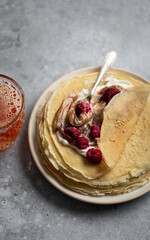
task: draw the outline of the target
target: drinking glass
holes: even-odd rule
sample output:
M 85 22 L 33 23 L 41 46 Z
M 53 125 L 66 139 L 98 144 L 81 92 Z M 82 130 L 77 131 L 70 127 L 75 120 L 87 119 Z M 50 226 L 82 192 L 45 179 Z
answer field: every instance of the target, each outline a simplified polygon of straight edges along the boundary
M 0 74 L 0 151 L 6 150 L 8 148 L 13 144 L 17 137 L 21 129 L 23 122 L 24 116 L 25 102 L 24 95 L 23 91 L 21 87 L 16 81 L 9 77 L 5 75 Z

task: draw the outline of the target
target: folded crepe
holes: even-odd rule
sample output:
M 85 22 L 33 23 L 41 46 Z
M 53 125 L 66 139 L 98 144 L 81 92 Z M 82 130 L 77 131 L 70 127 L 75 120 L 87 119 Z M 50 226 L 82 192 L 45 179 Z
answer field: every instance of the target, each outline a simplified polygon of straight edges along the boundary
M 150 157 L 149 143 L 150 139 L 149 112 L 150 100 L 149 91 L 150 93 L 149 85 L 137 81 L 125 75 L 114 73 L 109 73 L 105 76 L 112 76 L 120 80 L 125 79 L 133 84 L 134 88 L 131 89 L 115 96 L 105 108 L 103 114 L 103 122 L 101 128 L 101 135 L 98 141 L 98 146 L 102 152 L 103 159 L 101 163 L 96 165 L 88 162 L 86 158 L 82 156 L 73 149 L 60 143 L 56 135 L 52 130 L 54 117 L 62 102 L 65 96 L 73 92 L 81 92 L 82 89 L 90 89 L 99 74 L 95 73 L 89 75 L 77 77 L 65 82 L 58 87 L 55 92 L 48 96 L 49 100 L 45 100 L 38 114 L 38 126 L 39 146 L 43 161 L 49 170 L 64 184 L 68 187 L 83 194 L 88 194 L 97 196 L 110 194 L 111 195 L 131 191 L 141 186 L 149 181 Z M 100 84 L 105 84 L 105 81 Z M 139 148 L 139 143 L 141 147 Z
M 130 91 L 126 91 L 121 94 L 115 96 L 110 103 L 104 110 L 103 117 L 103 122 L 101 130 L 101 137 L 99 138 L 98 145 L 102 152 L 105 163 L 108 168 L 113 168 L 118 160 L 127 142 L 130 137 L 135 126 L 144 107 L 148 97 L 150 91 L 150 87 L 141 86 L 143 87 L 136 87 Z

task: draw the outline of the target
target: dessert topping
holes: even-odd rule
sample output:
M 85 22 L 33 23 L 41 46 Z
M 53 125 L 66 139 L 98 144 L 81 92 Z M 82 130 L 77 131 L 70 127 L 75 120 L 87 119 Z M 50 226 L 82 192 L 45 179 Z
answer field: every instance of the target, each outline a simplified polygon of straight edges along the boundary
M 87 102 L 85 108 L 87 114 L 91 109 L 91 107 L 89 103 L 88 104 Z
M 101 91 L 100 94 L 102 94 L 102 95 L 101 99 L 107 103 L 117 94 L 121 92 L 120 91 L 118 88 L 114 87 L 115 88 L 108 88 Z
M 100 150 L 93 148 L 92 148 L 88 150 L 86 154 L 87 157 L 90 162 L 93 163 L 97 164 L 101 162 L 102 158 L 102 154 Z
M 81 130 L 77 128 L 73 127 L 68 127 L 66 128 L 65 128 L 64 132 L 65 136 L 68 141 L 71 141 L 79 137 L 81 133 Z
M 123 86 L 118 84 L 114 81 L 106 83 L 105 87 L 101 86 L 98 87 L 99 89 L 91 102 L 90 103 L 87 97 L 88 95 L 88 89 L 86 92 L 85 90 L 79 93 L 72 93 L 67 96 L 66 97 L 63 102 L 56 114 L 54 120 L 53 129 L 57 134 L 59 141 L 68 146 L 69 145 L 82 155 L 88 158 L 89 161 L 93 163 L 100 163 L 102 159 L 102 155 L 101 151 L 97 147 L 97 140 L 100 136 L 101 127 L 103 120 L 103 111 L 105 107 L 109 102 L 115 95 L 120 93 L 124 88 L 125 83 L 123 81 Z M 115 120 L 115 126 L 123 124 Z M 128 87 L 132 87 L 131 83 Z M 115 141 L 111 139 L 112 143 Z
M 76 107 L 76 113 L 79 118 L 79 115 L 85 111 L 85 106 L 84 108 L 83 102 L 79 102 Z
M 83 137 L 78 137 L 77 140 L 77 147 L 80 149 L 85 149 L 89 146 L 89 142 L 87 138 Z
M 83 125 L 89 121 L 93 116 L 94 113 L 93 108 L 94 107 L 91 107 L 87 99 L 85 98 L 82 102 L 77 99 L 77 100 L 72 103 L 68 112 L 68 117 L 69 121 L 73 126 L 78 127 L 82 126 Z
M 90 137 L 93 139 L 100 137 L 100 127 L 96 125 L 92 126 L 92 127 L 90 131 Z

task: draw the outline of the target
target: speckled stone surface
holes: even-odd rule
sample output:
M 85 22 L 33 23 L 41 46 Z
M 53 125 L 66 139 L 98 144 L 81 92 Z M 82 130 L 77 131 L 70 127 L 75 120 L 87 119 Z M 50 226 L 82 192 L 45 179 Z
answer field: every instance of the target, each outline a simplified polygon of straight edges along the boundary
M 108 0 L 104 1 L 100 0 L 75 0 L 43 0 L 0 0 L 0 72 L 12 77 L 20 83 L 25 93 L 26 101 L 26 114 L 24 124 L 21 132 L 15 144 L 7 151 L 0 153 L 0 240 L 50 240 L 68 239 L 105 240 L 124 240 L 129 239 L 133 240 L 150 239 L 150 193 L 138 199 L 127 203 L 109 206 L 99 206 L 83 203 L 64 195 L 46 181 L 37 168 L 31 156 L 28 144 L 27 135 L 28 121 L 33 107 L 36 101 L 43 91 L 54 81 L 61 76 L 67 73 L 80 68 L 99 65 L 107 52 L 112 49 L 116 50 L 118 54 L 118 58 L 115 66 L 132 71 L 150 80 L 150 1 L 146 0 Z

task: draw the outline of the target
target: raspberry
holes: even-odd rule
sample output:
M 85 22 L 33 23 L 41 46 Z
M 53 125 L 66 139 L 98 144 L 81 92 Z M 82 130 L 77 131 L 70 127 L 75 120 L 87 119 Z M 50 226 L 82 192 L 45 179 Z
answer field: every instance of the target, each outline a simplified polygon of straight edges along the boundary
M 85 110 L 86 108 L 86 113 L 88 113 L 91 109 L 91 107 L 89 103 L 86 103 Z
M 100 150 L 93 148 L 92 148 L 88 150 L 86 154 L 87 157 L 90 162 L 93 163 L 97 164 L 101 162 L 102 158 L 102 154 Z
M 83 103 L 81 102 L 79 102 L 76 107 L 76 113 L 78 117 L 81 113 L 83 113 L 85 109 Z
M 64 130 L 65 136 L 69 142 L 70 141 L 71 141 L 77 138 L 78 138 L 81 133 L 81 130 L 77 128 L 73 127 L 68 127 Z
M 103 102 L 104 100 L 107 104 L 116 94 L 120 93 L 120 90 L 115 88 L 110 88 L 106 89 L 103 93 L 102 98 Z
M 100 137 L 100 127 L 96 125 L 93 125 L 90 131 L 90 137 L 93 139 Z
M 88 113 L 91 109 L 91 107 L 89 103 L 86 103 L 84 107 L 84 105 L 83 102 L 79 102 L 76 107 L 76 113 L 79 118 L 79 115 L 84 112 Z
M 89 146 L 89 142 L 87 138 L 83 137 L 78 137 L 77 140 L 77 147 L 80 149 L 85 149 Z

